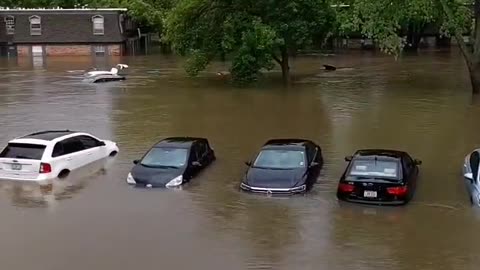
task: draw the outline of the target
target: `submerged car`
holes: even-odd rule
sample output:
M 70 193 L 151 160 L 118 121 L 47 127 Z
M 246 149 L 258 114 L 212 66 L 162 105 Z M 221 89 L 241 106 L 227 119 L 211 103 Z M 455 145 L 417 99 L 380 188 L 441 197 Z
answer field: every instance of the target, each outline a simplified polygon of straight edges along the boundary
M 413 158 L 405 152 L 392 150 L 372 149 L 358 150 L 353 156 L 349 156 L 344 159 L 349 163 L 339 182 L 337 193 L 337 199 L 346 201 L 371 204 L 388 205 L 399 205 L 408 203 L 413 198 L 419 172 L 418 166 L 423 162 Z
M 244 191 L 269 194 L 287 194 L 303 193 L 311 189 L 317 178 L 323 165 L 323 159 L 321 147 L 309 140 L 299 139 L 277 139 L 266 142 L 252 162 L 246 162 L 248 168 L 240 187 Z
M 214 151 L 211 147 L 207 139 L 203 138 L 181 137 L 171 137 L 158 142 L 144 155 L 142 159 L 133 161 L 135 165 L 127 177 L 127 183 L 139 186 L 150 187 L 177 187 L 187 182 L 203 169 L 209 165 L 216 159 Z
M 480 206 L 480 179 L 479 175 L 480 167 L 480 149 L 476 149 L 465 157 L 464 165 L 463 167 L 463 171 L 465 182 L 471 203 L 476 206 Z
M 115 142 L 100 139 L 87 133 L 64 130 L 56 130 L 52 131 L 43 131 L 30 134 L 10 141 L 0 154 L 0 179 L 35 181 L 42 181 L 57 178 L 65 178 L 71 171 L 87 165 L 101 159 L 117 154 L 119 150 Z

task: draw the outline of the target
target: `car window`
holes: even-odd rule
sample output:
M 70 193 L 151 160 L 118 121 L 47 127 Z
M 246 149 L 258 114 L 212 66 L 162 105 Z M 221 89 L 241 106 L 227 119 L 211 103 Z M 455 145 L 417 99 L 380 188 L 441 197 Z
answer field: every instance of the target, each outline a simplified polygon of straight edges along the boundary
M 99 145 L 99 141 L 93 138 L 88 136 L 83 135 L 81 136 L 77 136 L 76 138 L 81 141 L 85 149 L 89 149 L 91 148 L 98 147 Z
M 315 156 L 315 149 L 312 145 L 308 144 L 307 143 L 306 149 L 307 147 L 307 152 L 308 164 L 312 164 L 310 163 L 314 160 Z
M 321 162 L 322 160 L 322 152 L 320 147 L 318 146 L 315 147 L 316 151 L 316 155 L 315 160 L 317 162 Z
M 413 162 L 408 156 L 404 156 L 402 159 L 402 163 L 404 171 L 404 174 L 408 176 L 411 172 L 413 164 Z
M 198 148 L 198 143 L 193 143 L 191 149 L 190 158 L 191 162 L 199 160 L 201 156 L 199 146 Z
M 476 151 L 472 153 L 470 157 L 470 164 L 472 172 L 473 178 L 474 180 L 478 179 L 479 169 L 480 160 L 480 156 L 478 152 L 476 152 Z
M 168 148 L 154 147 L 148 152 L 142 160 L 140 164 L 149 167 L 171 167 L 169 166 L 177 167 L 181 167 L 185 165 L 187 158 L 188 150 L 183 148 Z
M 364 178 L 376 178 L 399 179 L 399 165 L 397 161 L 393 160 L 369 159 L 357 159 L 352 161 L 348 175 L 348 180 L 360 180 Z
M 45 145 L 29 144 L 13 143 L 9 143 L 5 149 L 0 153 L 0 158 L 9 158 L 28 159 L 39 160 L 42 158 L 44 151 L 46 147 Z
M 58 157 L 64 155 L 63 143 L 61 142 L 59 142 L 55 144 L 52 154 L 52 157 Z
M 64 155 L 69 154 L 81 151 L 85 149 L 81 141 L 79 140 L 75 137 L 67 139 L 63 142 Z
M 198 151 L 199 158 L 200 157 L 202 157 L 206 155 L 207 153 L 207 144 L 206 146 L 205 142 L 201 141 L 197 143 Z
M 253 166 L 258 168 L 279 169 L 287 169 L 302 168 L 306 167 L 305 160 L 305 152 L 300 150 L 276 149 L 265 149 L 260 152 L 254 162 Z

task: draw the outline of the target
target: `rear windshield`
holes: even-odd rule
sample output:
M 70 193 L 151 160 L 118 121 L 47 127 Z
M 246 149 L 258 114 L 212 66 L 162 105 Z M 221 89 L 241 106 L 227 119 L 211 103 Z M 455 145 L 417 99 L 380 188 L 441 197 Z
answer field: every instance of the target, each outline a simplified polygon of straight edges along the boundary
M 0 158 L 9 158 L 26 159 L 30 159 L 39 160 L 42 158 L 46 145 L 27 144 L 11 143 L 7 145 L 7 146 L 0 154 Z
M 386 160 L 368 159 L 366 160 L 354 160 L 351 165 L 349 173 L 348 172 L 349 179 L 363 179 L 368 178 L 391 179 L 399 179 L 399 173 L 398 162 L 393 160 Z

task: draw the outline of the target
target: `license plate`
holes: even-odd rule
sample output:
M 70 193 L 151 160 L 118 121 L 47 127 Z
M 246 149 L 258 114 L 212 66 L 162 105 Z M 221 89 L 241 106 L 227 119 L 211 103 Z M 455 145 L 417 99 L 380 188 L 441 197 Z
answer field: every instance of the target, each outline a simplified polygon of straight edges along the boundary
M 22 165 L 20 164 L 12 164 L 11 166 L 12 170 L 21 170 L 22 169 Z
M 377 192 L 375 191 L 364 191 L 364 197 L 369 198 L 376 198 L 377 196 Z

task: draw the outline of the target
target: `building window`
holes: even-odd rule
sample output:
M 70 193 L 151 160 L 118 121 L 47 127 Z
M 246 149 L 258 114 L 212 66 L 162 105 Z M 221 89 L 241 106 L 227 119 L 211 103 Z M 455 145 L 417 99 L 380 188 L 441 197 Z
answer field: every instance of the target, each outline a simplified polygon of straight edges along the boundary
M 95 55 L 105 55 L 106 51 L 106 50 L 105 46 L 101 45 L 97 45 L 95 46 L 94 47 L 94 51 Z
M 41 27 L 41 18 L 38 16 L 34 15 L 29 18 L 30 24 L 30 34 L 33 35 L 40 35 L 42 34 Z
M 15 18 L 12 16 L 8 16 L 5 18 L 6 30 L 7 35 L 13 35 L 15 31 Z
M 104 17 L 99 15 L 97 15 L 92 17 L 93 27 L 93 34 L 96 35 L 104 35 Z

